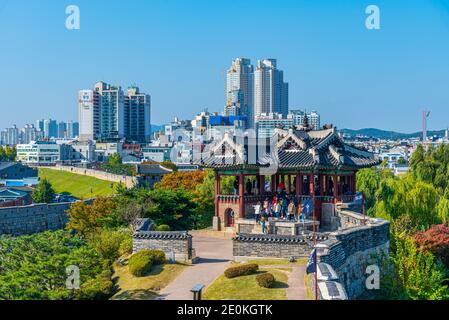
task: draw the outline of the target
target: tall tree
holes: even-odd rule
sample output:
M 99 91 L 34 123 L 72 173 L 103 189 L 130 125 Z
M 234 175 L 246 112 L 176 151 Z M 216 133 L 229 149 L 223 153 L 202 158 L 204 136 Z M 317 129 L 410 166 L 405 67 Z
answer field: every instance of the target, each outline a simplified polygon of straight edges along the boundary
M 47 179 L 42 179 L 32 194 L 32 198 L 35 203 L 52 203 L 53 200 L 55 195 L 55 192 L 50 183 Z

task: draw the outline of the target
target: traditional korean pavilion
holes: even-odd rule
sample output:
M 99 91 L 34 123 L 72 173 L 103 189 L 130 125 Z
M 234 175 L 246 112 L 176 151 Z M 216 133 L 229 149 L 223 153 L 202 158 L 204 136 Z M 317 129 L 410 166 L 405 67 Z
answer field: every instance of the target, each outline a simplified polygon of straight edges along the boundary
M 339 136 L 335 127 L 315 131 L 307 130 L 302 127 L 289 128 L 291 129 L 275 128 L 276 138 L 274 143 L 267 143 L 261 146 L 260 140 L 248 138 L 239 139 L 230 134 L 225 134 L 222 139 L 211 144 L 202 156 L 201 165 L 206 168 L 212 168 L 215 173 L 215 206 L 214 229 L 218 230 L 233 227 L 235 219 L 242 219 L 252 217 L 254 213 L 254 205 L 258 202 L 262 202 L 267 198 L 271 199 L 280 185 L 284 186 L 286 192 L 300 203 L 307 199 L 313 198 L 315 206 L 315 217 L 320 220 L 324 206 L 334 205 L 338 202 L 351 202 L 356 192 L 356 172 L 360 169 L 378 165 L 379 161 L 372 153 L 359 149 L 344 143 Z M 235 189 L 231 194 L 224 194 L 221 182 L 224 176 L 234 176 Z

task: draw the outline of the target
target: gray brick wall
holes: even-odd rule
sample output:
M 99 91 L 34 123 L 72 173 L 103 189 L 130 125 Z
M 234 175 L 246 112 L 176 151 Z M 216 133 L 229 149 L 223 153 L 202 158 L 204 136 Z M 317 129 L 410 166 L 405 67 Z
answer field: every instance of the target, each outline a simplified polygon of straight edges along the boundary
M 71 205 L 70 203 L 60 203 L 58 204 L 35 204 L 27 206 L 4 208 L 0 208 L 0 235 L 9 235 L 16 236 L 32 234 L 42 232 L 49 230 L 53 231 L 65 228 L 68 221 L 68 217 L 67 210 L 69 210 Z

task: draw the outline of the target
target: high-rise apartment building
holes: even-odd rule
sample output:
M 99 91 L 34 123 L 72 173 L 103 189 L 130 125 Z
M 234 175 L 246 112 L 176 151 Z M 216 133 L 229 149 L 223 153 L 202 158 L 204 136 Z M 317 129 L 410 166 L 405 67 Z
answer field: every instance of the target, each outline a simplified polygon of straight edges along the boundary
M 67 123 L 62 121 L 58 123 L 58 136 L 56 137 L 63 139 L 68 138 L 67 127 Z
M 127 96 L 125 96 L 124 115 L 124 134 L 127 139 L 138 142 L 145 143 L 150 141 L 151 135 L 151 99 L 149 94 L 140 93 L 138 86 L 133 86 L 128 88 Z
M 101 97 L 100 102 L 100 135 L 102 139 L 120 139 L 124 137 L 124 94 L 120 86 L 115 86 L 102 82 L 98 82 L 95 86 L 95 91 L 99 93 Z
M 249 120 L 247 124 L 251 129 L 254 125 L 254 106 L 253 102 L 254 96 L 254 69 L 249 59 L 241 58 L 236 58 L 233 62 L 230 68 L 227 72 L 226 87 L 226 101 L 225 114 L 229 116 L 247 116 Z
M 34 141 L 38 140 L 39 135 L 38 134 L 38 130 L 35 128 L 33 124 L 28 124 L 24 126 L 21 131 L 21 135 L 20 142 L 23 144 L 28 144 L 32 141 Z
M 43 119 L 44 134 L 44 138 L 48 139 L 53 138 L 57 138 L 58 136 L 58 128 L 57 121 L 55 120 L 49 119 L 45 119 L 44 121 Z
M 67 138 L 72 139 L 79 137 L 79 124 L 78 122 L 68 121 L 66 125 L 67 125 Z
M 295 120 L 295 124 L 300 125 L 304 124 L 304 117 L 307 116 L 307 121 L 310 127 L 314 130 L 320 130 L 321 126 L 320 120 L 320 116 L 317 111 L 313 111 L 309 113 L 305 111 L 299 110 L 291 110 L 291 112 L 290 113 L 294 115 Z
M 79 138 L 81 141 L 92 140 L 115 140 L 125 138 L 136 141 L 143 142 L 148 142 L 151 135 L 151 105 L 150 96 L 140 92 L 138 87 L 130 87 L 126 96 L 120 86 L 114 86 L 101 81 L 95 84 L 94 90 L 81 90 L 79 93 Z
M 101 115 L 100 111 L 101 107 L 101 97 L 100 93 L 94 90 L 80 90 L 78 97 L 78 108 L 79 130 L 79 139 L 82 141 L 86 141 L 98 139 L 100 138 L 100 119 Z
M 19 143 L 20 133 L 19 135 L 19 130 L 15 124 L 14 126 L 10 128 L 6 128 L 5 130 L 1 132 L 0 138 L 2 146 L 3 145 L 7 145 L 14 146 L 18 144 Z
M 289 107 L 288 102 L 288 83 L 284 82 L 283 71 L 277 69 L 277 61 L 274 59 L 265 59 L 263 60 L 259 60 L 254 74 L 254 115 L 257 116 L 263 114 L 277 113 L 287 117 Z

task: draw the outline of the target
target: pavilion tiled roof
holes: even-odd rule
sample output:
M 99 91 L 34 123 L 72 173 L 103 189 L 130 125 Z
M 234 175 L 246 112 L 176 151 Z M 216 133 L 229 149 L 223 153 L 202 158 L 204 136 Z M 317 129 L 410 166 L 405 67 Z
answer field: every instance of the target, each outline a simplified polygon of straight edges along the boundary
M 343 142 L 339 136 L 335 128 L 313 131 L 300 130 L 296 128 L 292 128 L 287 130 L 281 129 L 276 129 L 277 137 L 277 143 L 273 145 L 270 150 L 258 150 L 263 148 L 252 148 L 257 151 L 257 155 L 251 160 L 247 154 L 249 149 L 247 140 L 243 143 L 237 143 L 231 136 L 227 135 L 221 140 L 214 143 L 204 155 L 199 163 L 202 167 L 234 169 L 241 168 L 254 168 L 276 164 L 281 169 L 303 170 L 312 169 L 344 169 L 351 170 L 364 168 L 374 166 L 380 164 L 380 160 L 375 157 L 373 153 L 358 149 Z

